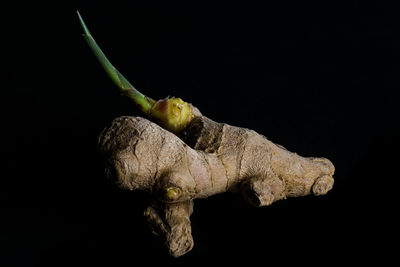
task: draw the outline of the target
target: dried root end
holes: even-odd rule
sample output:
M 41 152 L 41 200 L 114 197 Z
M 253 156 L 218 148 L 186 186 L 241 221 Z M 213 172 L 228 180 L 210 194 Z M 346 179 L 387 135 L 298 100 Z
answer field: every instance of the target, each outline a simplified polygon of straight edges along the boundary
M 317 179 L 314 184 L 312 188 L 312 190 L 313 194 L 317 196 L 326 194 L 326 193 L 332 189 L 334 183 L 334 179 L 330 176 L 326 175 L 322 177 Z

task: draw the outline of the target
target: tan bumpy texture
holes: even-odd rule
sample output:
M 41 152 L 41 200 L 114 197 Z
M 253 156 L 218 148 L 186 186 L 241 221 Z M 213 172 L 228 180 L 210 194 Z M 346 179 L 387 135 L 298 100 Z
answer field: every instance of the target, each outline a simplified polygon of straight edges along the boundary
M 249 203 L 256 206 L 267 206 L 278 200 L 288 197 L 296 197 L 310 194 L 319 195 L 326 194 L 333 186 L 334 165 L 325 158 L 302 157 L 270 141 L 265 137 L 251 130 L 215 122 L 199 114 L 179 137 L 144 118 L 138 117 L 120 117 L 114 120 L 111 125 L 103 130 L 99 138 L 99 149 L 105 158 L 106 172 L 121 187 L 131 190 L 145 190 L 155 196 L 154 202 L 144 212 L 153 232 L 164 239 L 171 255 L 178 257 L 190 251 L 193 246 L 193 239 L 191 234 L 190 217 L 193 211 L 193 199 L 202 198 L 227 191 L 240 192 Z

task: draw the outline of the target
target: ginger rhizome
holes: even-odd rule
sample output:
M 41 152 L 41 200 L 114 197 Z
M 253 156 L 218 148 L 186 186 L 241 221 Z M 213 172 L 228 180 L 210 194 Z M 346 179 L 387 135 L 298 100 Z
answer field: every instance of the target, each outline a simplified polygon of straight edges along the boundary
M 154 196 L 153 200 L 145 211 L 145 215 L 152 231 L 163 239 L 171 255 L 178 257 L 190 251 L 194 244 L 191 232 L 190 216 L 193 211 L 194 200 L 229 191 L 241 193 L 244 199 L 254 206 L 267 206 L 278 200 L 312 194 L 317 195 L 326 194 L 333 186 L 334 165 L 326 158 L 302 157 L 285 149 L 252 130 L 215 122 L 201 114 L 197 108 L 179 98 L 167 98 L 156 101 L 142 94 L 131 85 L 108 60 L 98 46 L 78 13 L 84 32 L 84 38 L 107 73 L 124 95 L 133 100 L 140 110 L 148 119 L 128 116 L 116 118 L 99 136 L 99 149 L 104 158 L 106 174 L 121 187 L 130 190 L 143 190 Z
M 273 143 L 263 136 L 251 130 L 215 122 L 201 115 L 193 120 L 194 126 L 188 128 L 186 133 L 191 140 L 185 138 L 181 139 L 177 136 L 144 118 L 136 117 L 121 117 L 114 120 L 110 126 L 104 129 L 99 138 L 100 151 L 107 156 L 107 171 L 116 181 L 120 186 L 130 190 L 140 189 L 156 195 L 159 200 L 170 203 L 192 200 L 198 198 L 205 198 L 209 196 L 227 191 L 241 191 L 247 200 L 257 206 L 269 205 L 274 201 L 288 197 L 294 197 L 307 195 L 311 193 L 318 195 L 324 194 L 332 188 L 333 180 L 334 166 L 329 160 L 322 158 L 304 158 Z
M 144 190 L 155 196 L 155 202 L 144 212 L 155 233 L 163 236 L 172 255 L 181 256 L 193 247 L 189 218 L 192 211 L 193 200 L 228 191 L 240 192 L 249 203 L 256 206 L 267 206 L 280 199 L 303 196 L 310 194 L 323 195 L 333 187 L 334 165 L 326 158 L 306 158 L 288 151 L 281 146 L 276 145 L 263 136 L 251 130 L 215 122 L 203 116 L 196 116 L 185 130 L 181 138 L 142 117 L 121 117 L 114 120 L 110 126 L 104 129 L 99 138 L 99 147 L 106 160 L 106 172 L 118 185 L 129 190 Z

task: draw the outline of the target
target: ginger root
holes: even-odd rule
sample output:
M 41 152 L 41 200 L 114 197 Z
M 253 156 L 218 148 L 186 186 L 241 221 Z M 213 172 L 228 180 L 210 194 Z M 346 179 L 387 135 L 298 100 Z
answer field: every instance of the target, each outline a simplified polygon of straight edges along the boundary
M 92 36 L 79 13 L 77 13 L 84 32 L 83 36 L 96 57 L 106 72 L 123 94 L 133 100 L 141 112 L 157 124 L 139 117 L 121 117 L 114 120 L 111 125 L 103 130 L 99 138 L 99 148 L 106 160 L 106 173 L 122 187 L 131 190 L 145 190 L 157 197 L 147 209 L 145 215 L 154 233 L 162 237 L 165 241 L 171 255 L 178 257 L 191 250 L 193 246 L 193 239 L 191 235 L 190 215 L 193 211 L 193 199 L 202 198 L 227 191 L 240 191 L 248 202 L 256 206 L 267 206 L 278 200 L 288 197 L 296 197 L 310 194 L 319 195 L 327 193 L 333 186 L 334 167 L 330 161 L 324 158 L 305 158 L 288 151 L 283 147 L 273 143 L 263 136 L 251 130 L 215 122 L 203 116 L 197 108 L 179 98 L 166 98 L 157 101 L 139 92 L 111 63 L 104 54 Z
M 109 126 L 103 130 L 99 138 L 99 148 L 105 159 L 107 175 L 123 188 L 131 190 L 144 190 L 155 196 L 155 202 L 147 208 L 145 215 L 154 232 L 163 237 L 171 255 L 178 257 L 191 250 L 193 246 L 193 239 L 191 235 L 190 219 L 193 209 L 193 200 L 228 191 L 240 192 L 249 203 L 256 206 L 267 206 L 278 200 L 288 197 L 304 196 L 309 194 L 320 195 L 326 194 L 333 186 L 334 165 L 326 158 L 306 158 L 290 152 L 283 147 L 275 144 L 254 131 L 212 121 L 198 113 L 179 137 L 144 118 L 138 117 L 118 117 Z

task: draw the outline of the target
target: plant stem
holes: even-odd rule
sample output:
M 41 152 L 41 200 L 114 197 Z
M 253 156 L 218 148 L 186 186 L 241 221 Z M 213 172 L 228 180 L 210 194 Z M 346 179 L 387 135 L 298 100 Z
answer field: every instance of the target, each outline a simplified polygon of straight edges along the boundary
M 90 33 L 78 10 L 77 12 L 78 16 L 81 24 L 83 28 L 84 32 L 83 36 L 86 41 L 96 57 L 106 72 L 113 81 L 120 89 L 123 94 L 133 100 L 142 112 L 147 114 L 156 101 L 146 96 L 141 93 L 136 89 L 129 82 L 111 63 L 104 54 Z

